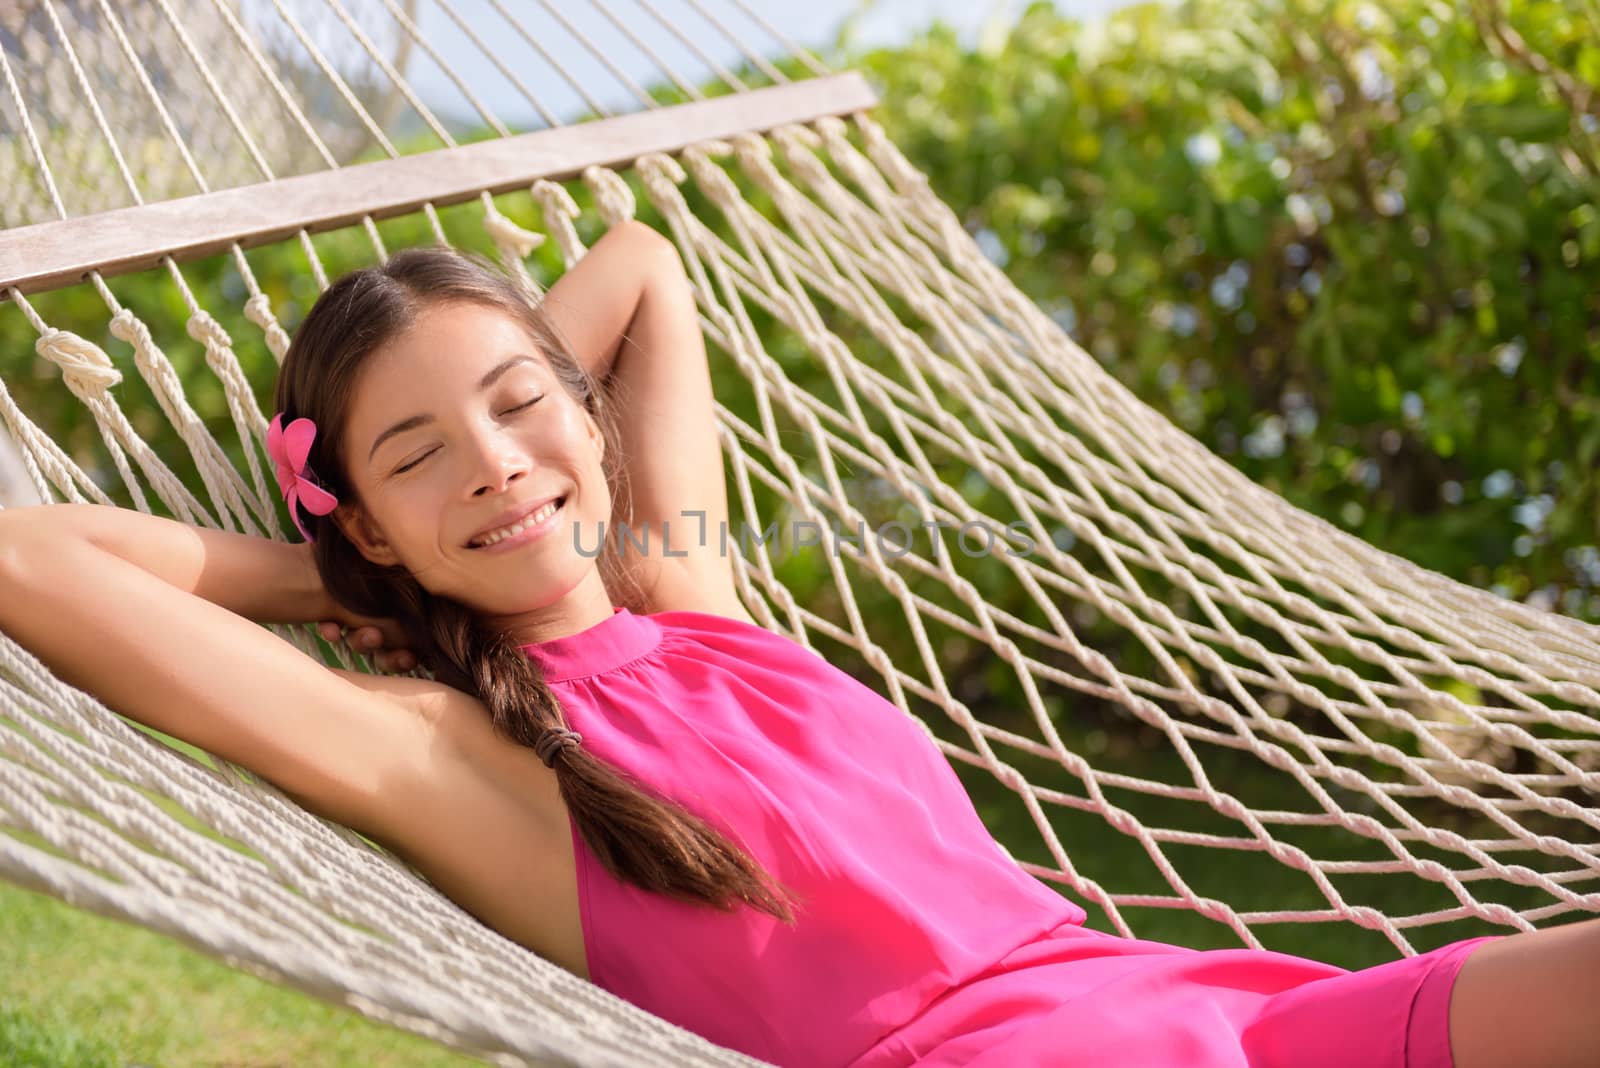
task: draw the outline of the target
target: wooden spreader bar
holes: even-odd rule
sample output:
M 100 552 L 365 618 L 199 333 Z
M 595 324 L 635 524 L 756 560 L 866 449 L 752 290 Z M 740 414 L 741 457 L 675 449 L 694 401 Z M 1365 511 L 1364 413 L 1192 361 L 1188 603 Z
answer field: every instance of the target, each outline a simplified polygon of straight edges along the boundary
M 861 74 L 848 72 L 643 112 L 238 187 L 203 194 L 0 231 L 0 296 L 11 286 L 26 294 L 79 283 L 94 269 L 107 276 L 150 268 L 169 255 L 181 261 L 216 254 L 235 244 L 247 248 L 282 240 L 300 231 L 317 232 L 349 226 L 369 215 L 375 219 L 411 213 L 428 203 L 443 206 L 526 187 L 538 179 L 562 180 L 581 174 L 587 166 L 619 167 L 649 153 L 673 153 L 701 141 L 868 110 L 878 99 Z

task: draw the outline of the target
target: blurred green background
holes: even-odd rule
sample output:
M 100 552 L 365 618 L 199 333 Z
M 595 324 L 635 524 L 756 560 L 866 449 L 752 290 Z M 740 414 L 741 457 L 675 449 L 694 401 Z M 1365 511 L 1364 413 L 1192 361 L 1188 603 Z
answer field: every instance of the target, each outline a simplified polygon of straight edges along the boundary
M 1124 383 L 1253 478 L 1382 548 L 1459 579 L 1589 619 L 1600 618 L 1600 520 L 1593 467 L 1600 445 L 1600 284 L 1600 100 L 1600 29 L 1589 1 L 1460 5 L 1406 1 L 1388 4 L 1203 0 L 1176 8 L 1135 7 L 1102 24 L 1077 25 L 1036 4 L 1010 33 L 966 51 L 937 29 L 901 52 L 869 54 L 863 64 L 886 90 L 888 128 L 1008 274 Z
M 829 62 L 866 71 L 885 99 L 878 118 L 994 261 L 1119 380 L 1252 478 L 1380 548 L 1476 586 L 1591 621 L 1600 620 L 1600 515 L 1592 469 L 1600 448 L 1600 194 L 1600 3 L 1590 0 L 1353 3 L 1316 0 L 1196 0 L 1175 6 L 1134 6 L 1098 22 L 1076 22 L 1042 3 L 971 42 L 938 25 L 896 49 L 854 49 L 847 25 Z M 0 1061 L 25 1065 L 446 1063 L 427 1046 L 249 979 L 146 935 L 0 886 Z M 33 333 L 18 314 L 0 314 L 0 371 L 23 407 L 76 453 L 93 454 L 97 433 L 50 366 L 31 356 Z M 1085 711 L 1071 725 L 1085 753 L 1178 782 L 1184 769 L 1116 714 Z M 1099 821 L 1063 816 L 1062 835 L 1091 874 L 1119 871 L 1118 891 L 1137 888 L 1149 859 Z M 217 286 L 230 302 L 219 314 L 256 382 L 271 382 L 271 358 L 237 309 L 244 287 L 228 259 L 184 267 L 191 285 Z M 316 295 L 299 249 L 286 245 L 248 254 L 290 330 Z M 1363 942 L 1335 927 L 1285 934 L 1271 946 L 1355 967 L 1393 956 L 1381 939 Z M 961 769 L 987 821 L 1020 857 L 1047 861 L 1014 799 Z M 227 441 L 228 410 L 199 344 L 168 347 L 198 413 Z M 951 663 L 953 685 L 1000 710 L 1016 705 L 1015 685 L 976 649 Z M 1263 905 L 1302 899 L 1283 874 L 1243 867 L 1217 874 L 1236 906 L 1259 890 Z M 149 287 L 118 279 L 118 298 L 154 322 L 183 321 L 176 288 L 152 275 Z M 1140 918 L 1142 935 L 1196 945 L 1237 945 L 1213 926 L 1160 913 Z M 181 446 L 132 375 L 122 392 L 138 431 L 168 456 Z M 52 323 L 103 321 L 100 298 L 81 288 L 35 299 Z M 145 985 L 186 1009 L 167 1018 L 132 1000 L 125 1012 L 107 1007 L 105 992 Z M 1121 631 L 1086 627 L 1085 640 L 1136 672 L 1140 653 Z M 357 233 L 318 235 L 331 267 L 361 258 Z M 382 223 L 390 248 L 430 239 L 420 219 Z M 1414 896 L 1385 902 L 1378 887 L 1366 900 L 1399 910 L 1444 906 Z M 535 254 L 535 270 L 553 278 L 560 262 L 549 245 Z M 307 1040 L 289 1052 L 290 1017 L 305 1012 Z M 86 1045 L 62 1054 L 79 1035 L 109 1043 L 93 1061 Z M 261 1039 L 223 1054 L 231 1027 Z M 1252 805 L 1274 805 L 1273 787 L 1262 783 Z M 126 345 L 96 337 L 120 361 Z

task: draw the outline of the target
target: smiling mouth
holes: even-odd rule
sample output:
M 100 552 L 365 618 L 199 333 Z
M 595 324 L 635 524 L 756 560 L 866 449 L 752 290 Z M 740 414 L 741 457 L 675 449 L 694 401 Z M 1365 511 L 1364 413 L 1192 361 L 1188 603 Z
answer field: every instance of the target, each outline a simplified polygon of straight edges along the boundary
M 522 519 L 484 535 L 474 538 L 468 542 L 468 548 L 473 549 L 487 548 L 497 543 L 545 520 L 563 507 L 567 498 L 564 494 Z

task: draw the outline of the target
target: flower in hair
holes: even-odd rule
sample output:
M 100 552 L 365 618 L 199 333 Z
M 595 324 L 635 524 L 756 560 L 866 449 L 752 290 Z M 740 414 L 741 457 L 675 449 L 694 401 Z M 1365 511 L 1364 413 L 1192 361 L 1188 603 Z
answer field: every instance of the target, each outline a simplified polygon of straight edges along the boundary
M 339 502 L 336 497 L 316 483 L 307 463 L 316 434 L 315 422 L 307 418 L 297 418 L 284 427 L 282 412 L 272 418 L 267 435 L 267 451 L 274 464 L 278 485 L 287 503 L 291 517 L 307 542 L 315 540 L 302 522 L 296 506 L 303 507 L 311 515 L 324 516 L 332 512 Z

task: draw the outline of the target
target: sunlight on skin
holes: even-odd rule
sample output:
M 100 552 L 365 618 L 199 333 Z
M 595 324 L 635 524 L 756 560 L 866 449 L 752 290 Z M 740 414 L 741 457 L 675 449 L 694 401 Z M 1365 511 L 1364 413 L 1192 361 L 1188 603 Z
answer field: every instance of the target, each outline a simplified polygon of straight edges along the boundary
M 1455 1068 L 1591 1068 L 1600 1061 L 1600 1029 L 1595 1022 L 1600 1009 L 1600 918 L 1519 934 L 1480 946 L 1467 957 L 1452 988 L 1449 1012 L 1450 1038 Z
M 506 313 L 476 304 L 456 302 L 425 307 L 410 328 L 377 351 L 359 376 L 343 446 L 347 476 L 357 499 L 342 502 L 333 518 L 369 560 L 384 566 L 404 565 L 426 589 L 471 606 L 525 643 L 577 633 L 611 616 L 611 603 L 595 558 L 578 552 L 578 545 L 598 545 L 601 525 L 611 519 L 611 499 L 601 462 L 605 443 L 595 419 L 560 384 L 532 338 Z M 557 496 L 566 498 L 552 529 L 531 542 L 473 549 L 467 542 L 509 511 Z M 390 427 L 418 415 L 427 422 L 379 439 Z M 498 369 L 486 390 L 480 383 Z

